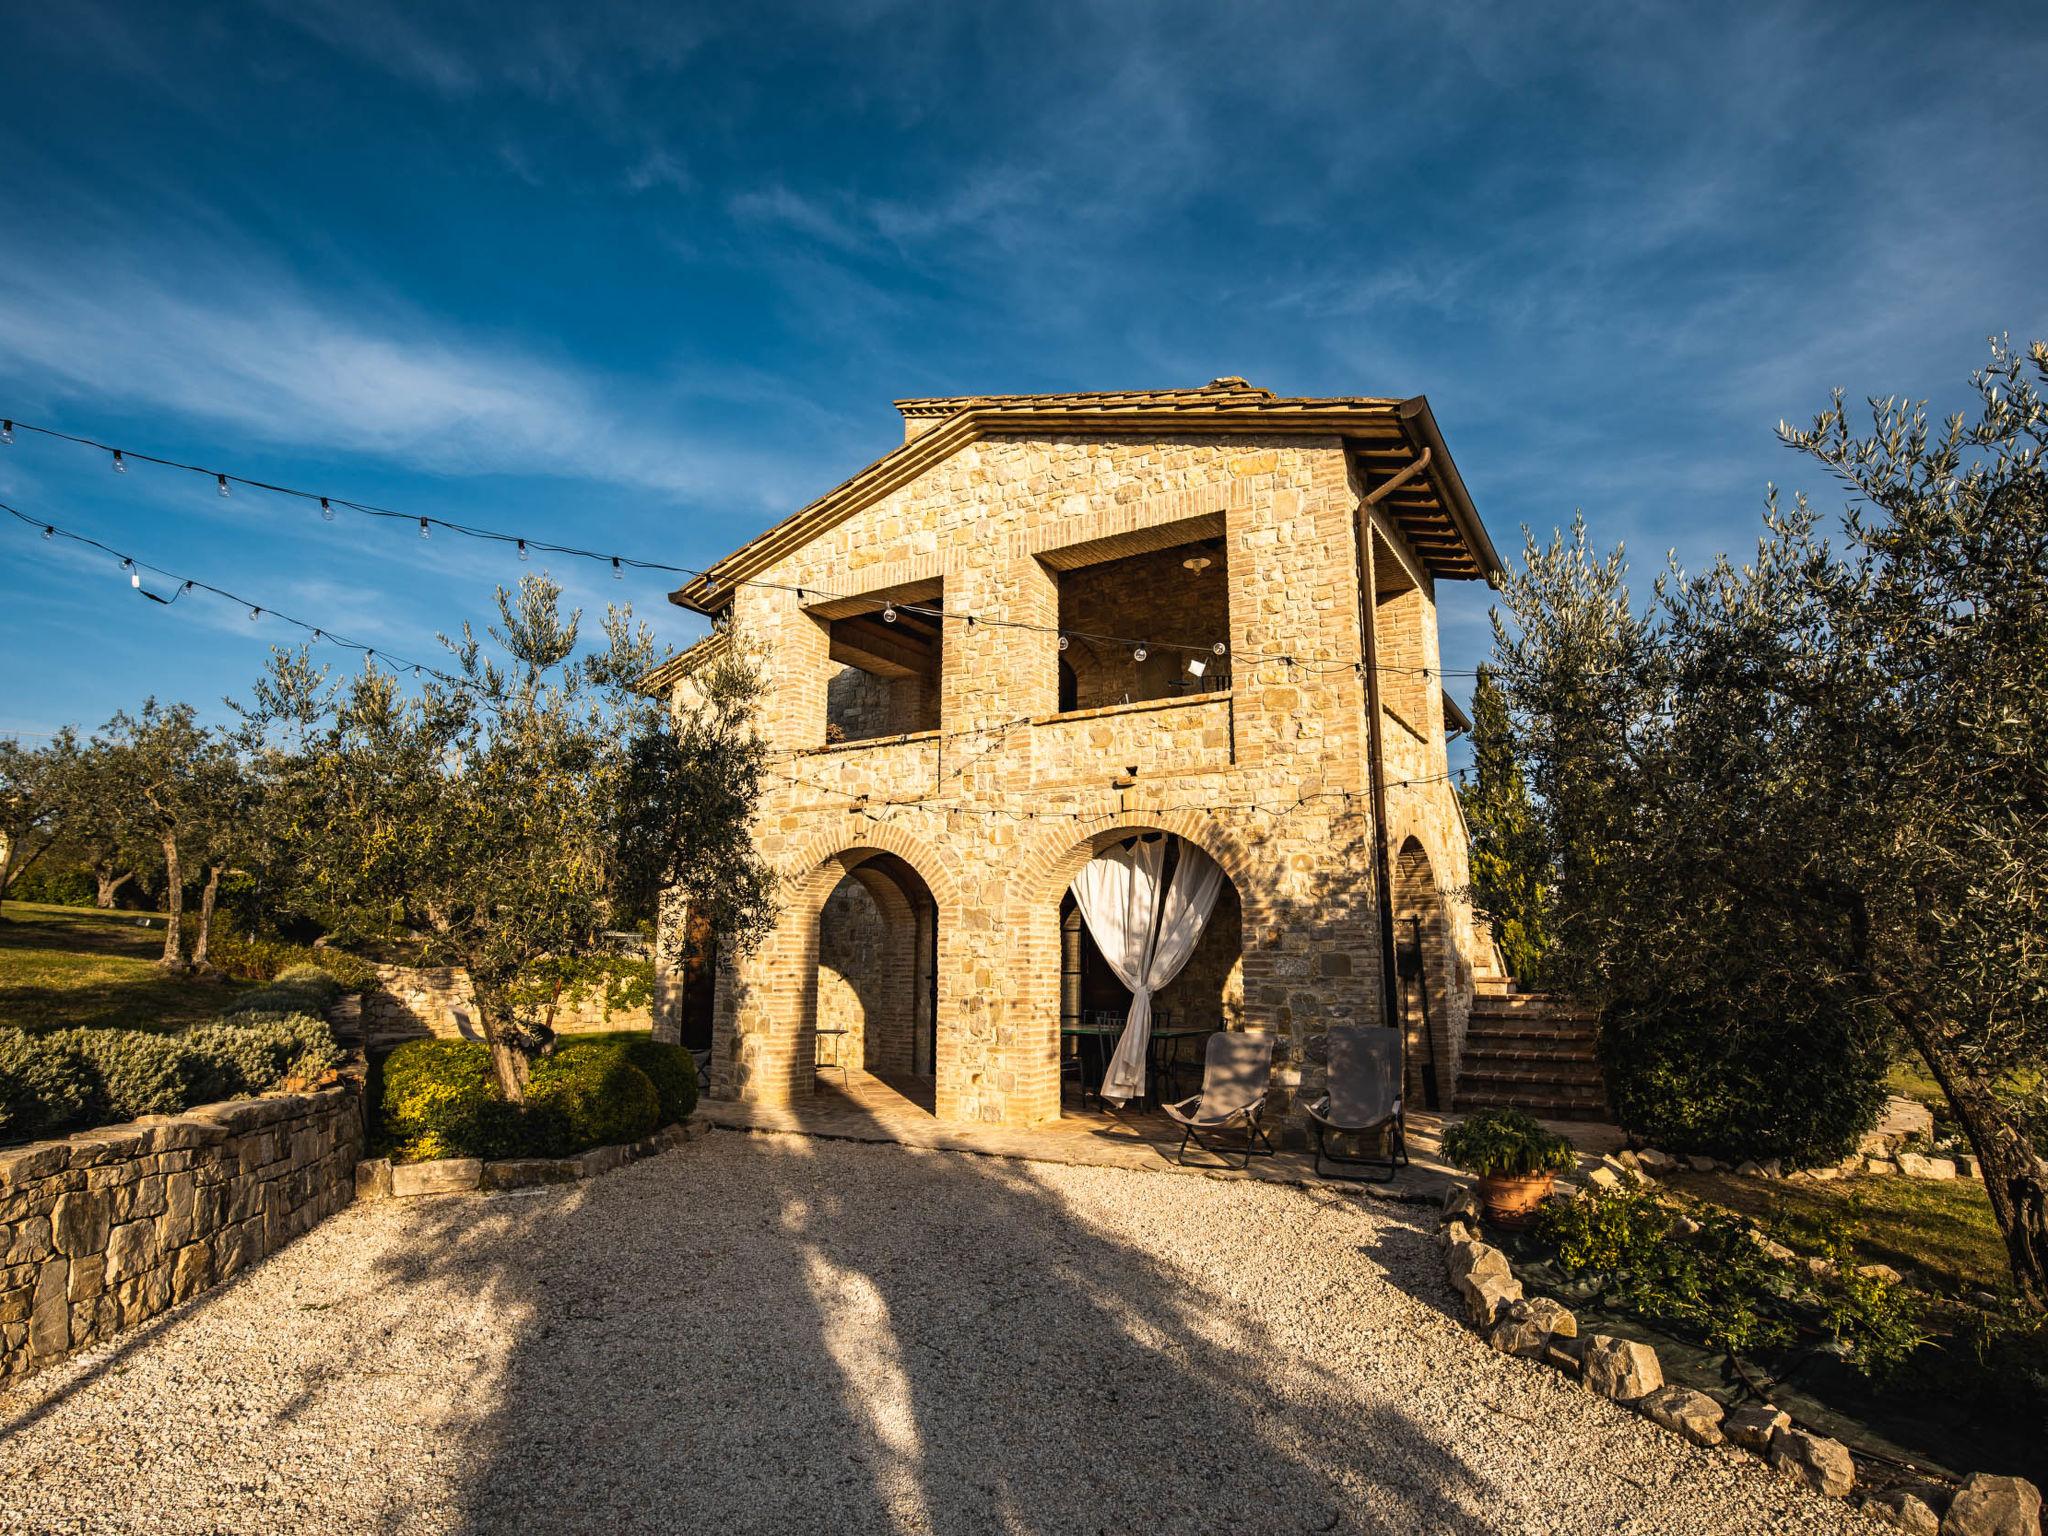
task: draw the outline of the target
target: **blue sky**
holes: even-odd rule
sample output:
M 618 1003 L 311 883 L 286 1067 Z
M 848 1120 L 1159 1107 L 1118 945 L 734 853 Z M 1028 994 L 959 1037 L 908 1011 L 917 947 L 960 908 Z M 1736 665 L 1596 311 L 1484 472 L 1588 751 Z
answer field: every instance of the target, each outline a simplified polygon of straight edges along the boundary
M 1435 6 L 1236 4 L 685 6 L 308 0 L 168 6 L 75 1 L 8 11 L 0 57 L 0 414 L 319 491 L 687 564 L 712 559 L 901 440 L 894 396 L 1192 384 L 1233 373 L 1284 393 L 1428 394 L 1480 509 L 1504 552 L 1583 508 L 1598 539 L 1627 541 L 1639 568 L 1749 546 L 1767 479 L 1828 491 L 1770 435 L 1779 417 L 1809 417 L 1833 386 L 1954 402 L 1989 333 L 2048 335 L 2048 12 L 2037 6 Z M 389 650 L 422 656 L 522 569 L 507 551 L 236 494 L 21 434 L 0 452 L 0 500 Z M 167 610 L 139 601 L 111 562 L 0 525 L 0 733 L 94 723 L 150 694 L 219 709 L 290 633 L 198 596 Z M 586 608 L 628 599 L 677 645 L 699 632 L 656 580 L 554 562 Z M 1484 655 L 1486 591 L 1446 589 L 1447 665 Z

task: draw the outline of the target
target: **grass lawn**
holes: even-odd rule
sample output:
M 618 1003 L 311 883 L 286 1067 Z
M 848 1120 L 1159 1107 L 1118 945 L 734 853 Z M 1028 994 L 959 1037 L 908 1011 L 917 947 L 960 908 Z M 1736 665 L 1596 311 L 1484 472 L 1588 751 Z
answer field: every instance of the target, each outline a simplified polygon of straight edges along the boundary
M 0 910 L 0 1026 L 34 1029 L 79 1026 L 172 1030 L 213 1019 L 241 983 L 203 982 L 165 976 L 153 964 L 162 951 L 165 919 L 160 915 L 8 901 Z
M 1669 1189 L 1760 1219 L 1793 1247 L 1798 1228 L 1838 1218 L 1847 1221 L 1855 1249 L 1863 1261 L 1885 1263 L 1904 1273 L 1918 1271 L 1927 1287 L 1942 1292 L 2006 1289 L 2011 1284 L 2007 1254 L 1979 1180 L 1927 1181 L 1894 1176 L 1852 1178 L 1826 1182 L 1748 1179 L 1731 1174 L 1682 1172 L 1659 1180 Z

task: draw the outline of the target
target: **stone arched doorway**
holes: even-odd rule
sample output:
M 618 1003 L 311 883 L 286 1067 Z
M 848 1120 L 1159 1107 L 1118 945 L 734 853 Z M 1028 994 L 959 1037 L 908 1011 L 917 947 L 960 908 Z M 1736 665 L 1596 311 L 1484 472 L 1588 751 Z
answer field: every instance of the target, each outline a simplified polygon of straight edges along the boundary
M 826 897 L 819 911 L 813 1014 L 820 1062 L 840 1063 L 890 1081 L 930 1108 L 936 1063 L 936 963 L 937 903 L 925 882 L 908 862 L 893 853 L 875 852 L 854 863 Z
M 1154 1061 L 1167 1069 L 1172 1086 L 1198 1085 L 1203 1043 L 1217 1029 L 1244 1027 L 1243 906 L 1236 886 L 1226 869 L 1200 937 L 1178 972 L 1153 996 Z M 1062 885 L 1058 899 L 1060 975 L 1060 1074 L 1069 1108 L 1080 1099 L 1083 1084 L 1094 1088 L 1131 1004 L 1131 991 L 1104 957 L 1069 887 Z M 1088 856 L 1096 857 L 1141 839 L 1163 843 L 1162 892 L 1179 876 L 1184 853 L 1196 846 L 1175 835 L 1154 829 L 1135 829 L 1092 841 Z M 1076 859 L 1069 878 L 1088 860 Z
M 1392 892 L 1400 1008 L 1405 1035 L 1408 1068 L 1405 1091 L 1413 1105 L 1433 1109 L 1448 1105 L 1453 1086 L 1454 1052 L 1451 1011 L 1451 965 L 1447 911 L 1429 855 L 1417 838 L 1411 836 L 1403 842 L 1396 856 Z

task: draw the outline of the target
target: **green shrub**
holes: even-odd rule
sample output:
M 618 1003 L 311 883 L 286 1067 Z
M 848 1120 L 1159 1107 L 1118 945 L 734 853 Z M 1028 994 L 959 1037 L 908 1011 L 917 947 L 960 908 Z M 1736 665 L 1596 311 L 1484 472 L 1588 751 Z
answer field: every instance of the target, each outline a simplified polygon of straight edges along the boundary
M 85 1058 L 67 1043 L 44 1033 L 0 1029 L 0 1138 L 33 1139 L 59 1132 L 85 1121 L 93 1099 L 93 1078 Z
M 359 992 L 373 985 L 377 977 L 374 964 L 336 948 L 295 944 L 284 940 L 243 935 L 217 924 L 209 937 L 209 963 L 236 980 L 257 981 L 282 980 L 288 972 L 300 967 L 312 967 L 334 978 L 342 992 Z
M 209 1091 L 212 1098 L 264 1092 L 290 1081 L 311 1082 L 338 1064 L 343 1055 L 325 1021 L 306 1013 L 234 1014 L 232 1021 L 197 1027 L 178 1038 L 213 1069 Z
M 189 1049 L 181 1036 L 130 1030 L 81 1028 L 50 1033 L 47 1038 L 76 1050 L 86 1063 L 94 1082 L 93 1123 L 120 1122 L 151 1114 L 171 1114 L 216 1095 L 210 1091 L 218 1086 L 215 1067 L 203 1057 Z
M 384 1058 L 374 1085 L 379 1145 L 401 1162 L 453 1157 L 565 1157 L 595 1146 L 634 1142 L 652 1133 L 662 1122 L 660 1095 L 649 1075 L 633 1065 L 622 1042 L 571 1042 L 533 1064 L 524 1105 L 513 1105 L 499 1097 L 485 1044 L 455 1040 L 423 1040 L 405 1043 Z
M 1743 1352 L 1789 1343 L 1794 1331 L 1778 1307 L 1791 1284 L 1791 1272 L 1763 1250 L 1746 1224 L 1732 1215 L 1701 1213 L 1698 1219 L 1679 1222 L 1676 1214 L 1632 1180 L 1621 1188 L 1548 1203 L 1533 1229 L 1539 1240 L 1555 1245 L 1558 1265 L 1568 1276 L 1595 1275 L 1609 1304 L 1716 1349 Z
M 197 1104 L 268 1091 L 290 1080 L 313 1080 L 339 1063 L 342 1053 L 325 1023 L 309 1014 L 237 1015 L 174 1035 L 112 1028 L 30 1032 L 0 1030 L 0 1136 L 25 1138 L 129 1120 L 143 1115 L 175 1113 Z
M 1568 1171 L 1576 1165 L 1576 1155 L 1567 1139 L 1546 1129 L 1528 1113 L 1518 1109 L 1504 1108 L 1483 1111 L 1468 1118 L 1443 1135 L 1442 1150 L 1445 1158 L 1458 1167 L 1484 1177 L 1516 1177 Z
M 630 1061 L 623 1045 L 616 1042 L 570 1042 L 534 1064 L 527 1090 L 527 1110 L 533 1123 L 530 1141 L 538 1155 L 563 1156 L 592 1147 L 633 1142 L 651 1134 L 661 1123 L 661 1099 L 653 1081 Z
M 333 975 L 316 965 L 298 963 L 282 971 L 268 984 L 254 988 L 234 999 L 225 1011 L 228 1016 L 250 1013 L 323 1015 L 343 994 L 344 987 Z
M 685 1047 L 648 1038 L 633 1038 L 620 1043 L 627 1060 L 650 1079 L 658 1094 L 661 1125 L 680 1124 L 694 1111 L 700 1092 L 695 1060 Z
M 1599 1049 L 1611 1106 L 1620 1125 L 1667 1151 L 1711 1155 L 1731 1162 L 1778 1159 L 1793 1167 L 1821 1166 L 1843 1158 L 1877 1121 L 1890 1065 L 1888 1038 L 1850 1003 L 1817 998 L 1795 989 L 1776 999 L 1722 988 L 1692 998 L 1619 996 L 1603 1012 Z
M 519 1110 L 498 1096 L 486 1046 L 469 1041 L 432 1039 L 404 1043 L 383 1059 L 377 1085 L 379 1140 L 401 1162 L 465 1156 L 499 1159 L 524 1153 L 524 1129 Z

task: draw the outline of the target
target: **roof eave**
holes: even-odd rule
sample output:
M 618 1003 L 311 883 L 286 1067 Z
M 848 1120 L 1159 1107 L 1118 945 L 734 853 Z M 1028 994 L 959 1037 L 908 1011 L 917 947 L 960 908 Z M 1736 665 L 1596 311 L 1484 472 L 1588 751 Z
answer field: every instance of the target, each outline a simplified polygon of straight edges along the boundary
M 1427 448 L 1431 456 L 1431 473 L 1461 539 L 1466 543 L 1489 586 L 1497 586 L 1506 572 L 1442 436 L 1426 397 L 1419 395 L 1401 402 L 1397 411 L 1404 426 L 1413 434 L 1418 448 Z

